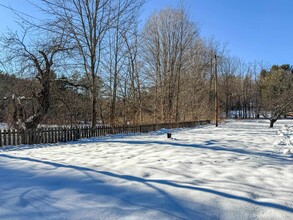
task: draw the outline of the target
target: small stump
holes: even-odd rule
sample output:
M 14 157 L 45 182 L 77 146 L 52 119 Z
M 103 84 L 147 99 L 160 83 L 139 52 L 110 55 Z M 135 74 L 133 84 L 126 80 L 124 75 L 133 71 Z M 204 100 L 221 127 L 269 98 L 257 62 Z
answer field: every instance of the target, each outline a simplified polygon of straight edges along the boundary
M 172 133 L 171 135 L 171 133 L 167 133 L 167 138 L 171 138 Z

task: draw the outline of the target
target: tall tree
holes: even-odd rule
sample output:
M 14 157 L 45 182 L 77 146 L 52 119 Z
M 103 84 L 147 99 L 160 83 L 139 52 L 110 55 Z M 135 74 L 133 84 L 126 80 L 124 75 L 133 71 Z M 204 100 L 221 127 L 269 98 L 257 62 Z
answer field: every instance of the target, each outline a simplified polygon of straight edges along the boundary
M 139 123 L 141 124 L 143 120 L 143 108 L 142 85 L 142 75 L 139 71 L 140 67 L 142 66 L 140 61 L 139 54 L 139 43 L 141 42 L 141 38 L 139 37 L 138 28 L 136 25 L 133 29 L 135 30 L 132 33 L 127 35 L 123 35 L 123 39 L 124 39 L 126 45 L 126 49 L 125 53 L 127 58 L 126 62 L 129 82 L 129 99 L 128 97 L 130 108 L 132 109 L 132 113 L 134 117 L 135 118 L 132 118 L 135 123 Z
M 92 126 L 94 127 L 97 122 L 97 107 L 99 92 L 99 80 L 101 75 L 100 70 L 100 66 L 102 58 L 103 45 L 106 34 L 109 30 L 116 27 L 118 21 L 123 22 L 130 18 L 126 15 L 133 13 L 131 12 L 142 6 L 144 0 L 49 0 L 41 0 L 45 5 L 44 10 L 55 18 L 52 23 L 56 28 L 58 30 L 67 34 L 75 45 L 77 50 L 76 57 L 76 61 L 81 64 L 85 74 L 91 83 L 90 92 L 91 90 L 92 108 Z M 122 16 L 125 20 L 121 20 Z
M 226 118 L 230 117 L 233 103 L 232 104 L 233 98 L 237 92 L 236 82 L 238 67 L 239 62 L 238 62 L 237 58 L 233 57 L 225 57 L 222 62 L 219 69 L 221 74 L 219 78 L 219 82 L 220 86 L 219 85 L 221 99 L 224 104 L 224 109 L 226 117 Z
M 179 120 L 179 103 L 181 91 L 181 79 L 187 64 L 186 60 L 188 57 L 189 52 L 198 36 L 198 27 L 190 21 L 185 10 L 183 9 L 165 9 L 153 14 L 148 20 L 144 28 L 143 34 L 144 38 L 144 57 L 150 72 L 154 76 L 150 76 L 154 82 L 156 94 L 156 99 L 155 103 L 156 109 L 155 111 L 159 113 L 159 119 L 170 122 Z

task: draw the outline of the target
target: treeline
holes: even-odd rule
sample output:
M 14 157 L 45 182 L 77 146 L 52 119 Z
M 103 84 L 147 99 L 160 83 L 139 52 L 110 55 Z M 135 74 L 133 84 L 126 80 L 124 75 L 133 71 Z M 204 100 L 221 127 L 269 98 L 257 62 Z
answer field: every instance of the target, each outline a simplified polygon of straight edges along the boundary
M 213 118 L 215 102 L 215 74 L 219 75 L 217 85 L 219 98 L 220 116 L 250 118 L 262 115 L 274 119 L 292 110 L 292 67 L 289 65 L 266 67 L 257 62 L 248 64 L 227 54 L 224 46 L 216 41 L 203 38 L 196 23 L 192 22 L 183 8 L 169 8 L 153 13 L 142 26 L 138 18 L 144 4 L 144 0 L 115 0 L 109 1 L 55 0 L 51 1 L 41 0 L 39 6 L 48 17 L 39 24 L 21 16 L 23 33 L 10 32 L 1 38 L 2 50 L 1 63 L 17 77 L 2 73 L 0 84 L 1 113 L 0 119 L 19 129 L 35 128 L 40 124 L 92 124 L 135 124 L 190 121 Z

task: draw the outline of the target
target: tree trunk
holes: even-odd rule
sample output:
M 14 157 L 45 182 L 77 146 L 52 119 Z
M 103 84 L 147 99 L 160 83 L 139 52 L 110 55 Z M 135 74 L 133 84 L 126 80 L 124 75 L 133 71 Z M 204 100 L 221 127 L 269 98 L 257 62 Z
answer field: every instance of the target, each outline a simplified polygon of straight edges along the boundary
M 96 76 L 93 72 L 92 74 L 92 87 L 93 85 L 92 92 L 92 127 L 93 129 L 96 125 L 97 119 L 97 89 L 96 80 Z
M 270 119 L 270 128 L 273 128 L 274 123 L 278 120 L 276 119 Z

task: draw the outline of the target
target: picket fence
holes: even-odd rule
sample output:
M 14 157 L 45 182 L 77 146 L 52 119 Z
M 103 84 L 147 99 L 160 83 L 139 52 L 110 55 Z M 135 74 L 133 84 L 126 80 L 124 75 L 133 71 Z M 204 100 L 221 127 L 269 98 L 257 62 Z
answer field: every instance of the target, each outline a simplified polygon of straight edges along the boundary
M 165 123 L 159 124 L 137 125 L 105 126 L 97 126 L 93 128 L 89 127 L 63 127 L 41 128 L 30 130 L 23 132 L 18 131 L 13 129 L 0 130 L 0 147 L 7 146 L 13 146 L 25 144 L 43 144 L 63 142 L 74 141 L 84 138 L 104 136 L 111 134 L 138 133 L 145 133 L 159 130 L 163 128 L 169 129 L 174 128 L 183 128 L 192 127 L 200 125 L 206 125 L 211 122 L 208 120 L 204 120 L 202 121 L 185 122 L 177 123 Z

